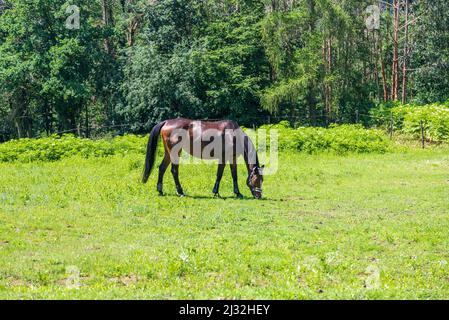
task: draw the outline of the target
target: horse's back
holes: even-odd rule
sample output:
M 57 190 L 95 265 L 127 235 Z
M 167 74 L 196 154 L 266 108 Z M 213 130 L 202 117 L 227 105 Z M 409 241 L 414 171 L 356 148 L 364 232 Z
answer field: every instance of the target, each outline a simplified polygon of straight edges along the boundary
M 165 126 L 170 127 L 189 127 L 195 125 L 201 125 L 202 127 L 211 128 L 222 129 L 220 128 L 229 129 L 236 129 L 240 127 L 235 121 L 231 120 L 220 120 L 216 121 L 204 120 L 195 120 L 184 118 L 178 118 L 176 119 L 165 120 Z

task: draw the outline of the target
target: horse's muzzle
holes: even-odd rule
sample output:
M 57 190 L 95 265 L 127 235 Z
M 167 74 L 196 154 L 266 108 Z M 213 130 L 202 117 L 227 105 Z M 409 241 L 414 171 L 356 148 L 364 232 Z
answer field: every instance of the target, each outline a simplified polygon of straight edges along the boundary
M 255 199 L 262 199 L 262 194 L 263 192 L 261 188 L 253 188 L 252 192 Z

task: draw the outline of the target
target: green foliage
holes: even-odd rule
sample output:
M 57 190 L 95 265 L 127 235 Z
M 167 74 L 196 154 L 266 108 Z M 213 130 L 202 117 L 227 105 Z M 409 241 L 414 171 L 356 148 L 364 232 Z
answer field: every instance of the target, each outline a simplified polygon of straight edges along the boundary
M 280 150 L 293 150 L 312 154 L 324 151 L 339 154 L 354 153 L 384 153 L 392 149 L 391 142 L 382 130 L 366 129 L 359 125 L 334 125 L 329 128 L 305 127 L 295 129 L 289 128 L 287 122 L 280 123 L 282 124 L 271 126 L 261 126 L 266 130 L 277 129 L 279 133 L 279 142 L 278 146 Z
M 449 92 L 447 89 L 449 86 L 449 52 L 447 44 L 449 41 L 449 7 L 446 0 L 422 0 L 417 2 L 417 14 L 420 18 L 420 23 L 413 24 L 412 26 L 416 35 L 415 44 L 413 48 L 412 63 L 417 66 L 417 70 L 413 72 L 413 80 L 412 84 L 415 95 L 414 99 L 421 104 L 426 103 L 443 102 L 449 99 Z
M 47 161 L 55 161 L 74 156 L 80 156 L 84 158 L 112 156 L 118 154 L 124 155 L 130 153 L 144 153 L 146 145 L 146 138 L 132 135 L 128 135 L 107 140 L 94 140 L 78 138 L 72 135 L 64 135 L 62 136 L 52 136 L 47 138 L 35 139 L 22 139 L 9 141 L 0 145 L 0 162 L 24 162 Z
M 403 133 L 411 135 L 417 138 L 421 137 L 421 122 L 424 128 L 426 138 L 431 141 L 440 142 L 449 142 L 449 107 L 441 104 L 430 104 L 432 105 L 419 106 L 407 105 L 395 107 L 391 110 L 395 119 L 395 124 L 399 126 L 400 129 Z
M 220 16 L 213 19 L 202 32 L 202 36 L 199 39 L 193 55 L 198 88 L 204 107 L 204 117 L 213 119 L 230 118 L 236 119 L 245 124 L 259 124 L 260 106 L 259 95 L 261 90 L 268 84 L 268 64 L 261 41 L 260 28 L 260 11 L 248 10 L 244 12 L 237 12 L 229 16 Z
M 85 123 L 92 124 L 89 111 L 93 111 L 97 101 L 101 101 L 105 106 L 109 104 L 102 99 L 106 94 L 109 102 L 114 101 L 114 95 L 110 90 L 112 80 L 117 80 L 115 71 L 116 63 L 111 63 L 111 56 L 104 48 L 106 39 L 110 36 L 108 27 L 99 27 L 101 18 L 99 3 L 95 1 L 79 0 L 75 4 L 82 8 L 80 30 L 71 30 L 65 27 L 65 22 L 68 16 L 66 9 L 71 3 L 64 0 L 41 0 L 23 1 L 11 0 L 11 6 L 0 17 L 0 72 L 0 109 L 4 109 L 7 116 L 1 119 L 10 127 L 9 134 L 20 138 L 36 136 L 44 132 L 48 134 L 61 130 L 71 130 Z M 91 118 L 108 112 L 103 109 Z
M 125 1 L 7 0 L 0 14 L 0 142 L 15 138 L 46 136 L 59 132 L 79 132 L 84 136 L 91 136 L 92 128 L 125 128 L 124 132 L 145 133 L 154 123 L 168 118 L 185 117 L 200 119 L 233 119 L 246 126 L 261 125 L 270 113 L 281 119 L 312 126 L 355 122 L 381 101 L 390 99 L 392 83 L 392 17 L 390 7 L 382 4 L 380 30 L 371 33 L 366 30 L 366 8 L 374 3 L 369 0 L 272 0 L 193 0 Z M 423 104 L 446 100 L 449 75 L 448 35 L 449 8 L 444 0 L 408 1 L 410 7 L 408 47 L 413 49 L 408 57 L 403 57 L 404 28 L 400 28 L 400 57 L 414 73 L 406 79 L 408 97 L 414 103 Z M 66 29 L 67 7 L 72 3 L 81 8 L 81 24 L 78 30 Z M 431 139 L 446 139 L 441 130 L 429 127 Z M 404 24 L 405 9 L 400 7 L 400 25 Z M 379 120 L 375 125 L 386 125 Z
M 264 93 L 261 99 L 261 103 L 263 107 L 272 113 L 276 113 L 280 111 L 282 105 L 286 103 L 295 104 L 297 103 L 298 99 L 304 91 L 306 87 L 308 82 L 307 78 L 301 78 L 299 79 L 291 79 L 278 84 L 274 87 L 267 89 Z
M 22 162 L 45 161 L 55 161 L 74 156 L 80 156 L 84 158 L 109 156 L 119 154 L 145 153 L 147 138 L 142 136 L 128 135 L 111 139 L 94 140 L 79 138 L 72 135 L 64 135 L 38 139 L 22 139 L 9 141 L 0 145 L 0 162 Z M 344 125 L 340 126 L 333 126 L 328 129 L 311 127 L 294 129 L 290 128 L 288 122 L 282 122 L 276 125 L 262 126 L 261 129 L 270 130 L 276 129 L 279 133 L 279 149 L 310 153 L 329 152 L 338 154 L 355 153 L 383 153 L 390 150 L 390 141 L 380 130 L 367 130 L 359 126 Z
M 426 105 L 422 105 L 393 103 L 381 104 L 377 107 L 371 110 L 372 124 L 385 128 L 390 128 L 393 122 L 395 131 L 417 138 L 421 138 L 421 124 L 424 128 L 426 139 L 432 142 L 449 142 L 449 101 L 444 104 L 438 103 Z
M 148 130 L 151 125 L 164 119 L 178 117 L 216 119 L 229 118 L 241 120 L 244 124 L 257 119 L 259 108 L 259 91 L 267 82 L 267 64 L 260 41 L 259 26 L 260 14 L 252 12 L 237 13 L 227 16 L 218 13 L 218 8 L 204 8 L 202 1 L 161 1 L 149 8 L 146 16 L 148 27 L 142 35 L 140 44 L 127 51 L 128 64 L 124 68 L 125 80 L 123 84 L 124 103 L 119 105 L 117 110 L 129 122 L 133 124 L 131 128 L 136 131 Z M 205 17 L 199 14 L 206 9 L 210 11 Z
M 360 66 L 366 63 L 369 45 L 359 37 L 365 31 L 364 16 L 354 14 L 355 11 L 362 11 L 368 6 L 367 2 L 346 1 L 296 1 L 289 10 L 276 9 L 266 15 L 262 22 L 262 37 L 271 68 L 271 86 L 262 92 L 261 104 L 264 109 L 276 114 L 299 117 L 306 123 L 314 125 L 324 122 L 323 115 L 329 120 L 340 118 L 347 122 L 354 121 L 355 110 L 364 111 L 370 107 L 369 93 L 375 91 L 374 82 L 370 79 L 366 79 L 363 85 L 359 82 L 364 76 Z
M 183 117 L 196 118 L 203 112 L 202 102 L 198 97 L 195 86 L 194 63 L 191 57 L 191 51 L 183 46 L 177 46 L 170 55 L 160 53 L 154 45 L 135 47 L 129 54 L 130 62 L 124 70 L 125 80 L 123 91 L 125 98 L 125 105 L 119 105 L 117 110 L 126 120 L 132 124 L 131 129 L 135 131 L 147 131 L 156 123 L 169 118 Z
M 385 129 L 389 127 L 390 126 L 390 122 L 392 118 L 392 108 L 402 105 L 398 102 L 388 102 L 386 103 L 381 103 L 379 104 L 375 107 L 370 110 L 367 121 L 369 125 L 381 127 Z

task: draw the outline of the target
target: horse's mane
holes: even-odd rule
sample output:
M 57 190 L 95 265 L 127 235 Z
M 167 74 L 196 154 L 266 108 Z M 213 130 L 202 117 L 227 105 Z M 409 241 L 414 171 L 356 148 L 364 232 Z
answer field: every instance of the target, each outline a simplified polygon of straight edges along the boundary
M 256 165 L 257 167 L 261 167 L 260 166 L 259 160 L 256 148 L 254 144 L 248 135 L 242 131 L 243 132 L 244 144 L 244 158 L 247 165 Z M 252 160 L 251 157 L 255 157 L 255 164 Z

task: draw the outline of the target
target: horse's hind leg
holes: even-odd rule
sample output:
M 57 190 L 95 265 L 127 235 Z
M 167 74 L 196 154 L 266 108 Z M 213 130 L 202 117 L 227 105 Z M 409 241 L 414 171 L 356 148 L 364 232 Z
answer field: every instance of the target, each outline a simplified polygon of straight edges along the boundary
M 166 152 L 163 160 L 159 167 L 159 175 L 158 179 L 157 190 L 162 197 L 163 195 L 163 178 L 168 167 L 170 163 L 170 158 L 168 153 Z
M 244 196 L 240 193 L 238 183 L 238 178 L 237 163 L 235 160 L 234 162 L 230 164 L 231 171 L 234 187 L 234 192 L 237 197 L 237 198 L 241 199 Z
M 182 150 L 179 150 L 176 155 L 176 153 L 174 153 L 173 147 L 171 147 L 169 152 L 172 165 L 171 171 L 173 176 L 176 187 L 177 193 L 180 197 L 184 197 L 185 195 L 179 179 L 179 166 L 181 154 Z
M 185 195 L 182 187 L 179 180 L 179 164 L 172 163 L 172 167 L 171 171 L 174 179 L 178 195 L 181 197 L 184 197 Z
M 224 171 L 225 165 L 220 163 L 218 166 L 217 177 L 215 185 L 213 191 L 214 196 L 216 197 L 220 197 L 219 192 L 220 183 L 222 179 Z
M 221 198 L 221 197 L 219 193 L 220 184 L 223 176 L 227 160 L 226 159 L 226 152 L 225 148 L 226 144 L 226 138 L 225 134 L 222 134 L 221 140 L 222 152 L 221 156 L 218 159 L 218 168 L 217 173 L 216 182 L 213 189 L 213 193 L 216 199 L 217 198 Z

